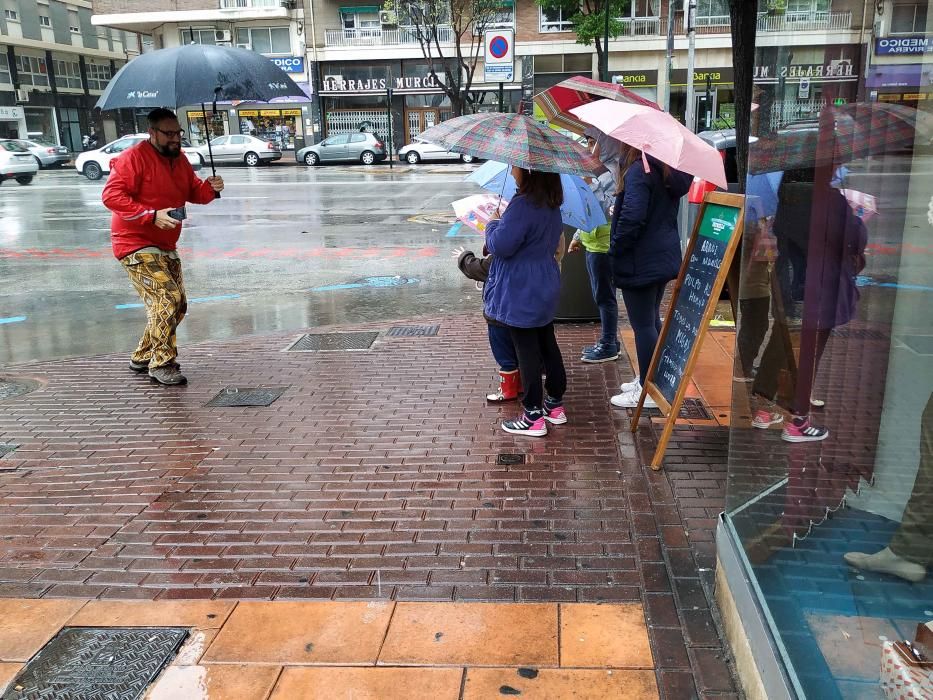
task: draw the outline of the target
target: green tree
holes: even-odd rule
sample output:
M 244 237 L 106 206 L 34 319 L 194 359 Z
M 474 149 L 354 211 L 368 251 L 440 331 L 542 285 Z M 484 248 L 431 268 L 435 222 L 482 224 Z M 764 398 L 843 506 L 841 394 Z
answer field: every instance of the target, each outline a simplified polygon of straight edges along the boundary
M 595 45 L 599 67 L 603 66 L 606 49 L 604 41 L 606 3 L 609 3 L 610 20 L 609 25 L 609 38 L 616 38 L 627 32 L 626 18 L 632 15 L 632 0 L 536 0 L 537 4 L 543 9 L 546 20 L 551 13 L 556 18 L 558 10 L 563 21 L 570 21 L 577 36 L 577 42 L 586 46 Z
M 462 115 L 472 105 L 471 88 L 483 43 L 483 32 L 499 18 L 505 3 L 501 0 L 387 0 L 385 8 L 397 12 L 399 31 L 411 32 L 418 42 L 429 67 L 429 73 L 436 81 L 449 99 L 454 116 Z

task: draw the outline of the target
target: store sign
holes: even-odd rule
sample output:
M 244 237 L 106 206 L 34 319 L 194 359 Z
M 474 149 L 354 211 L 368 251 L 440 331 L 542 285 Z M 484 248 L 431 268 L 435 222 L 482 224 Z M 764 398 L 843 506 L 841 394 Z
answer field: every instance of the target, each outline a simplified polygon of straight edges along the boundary
M 299 117 L 303 115 L 301 109 L 281 109 L 282 116 Z
M 924 35 L 918 35 L 914 36 L 907 36 L 883 38 L 876 38 L 875 41 L 874 51 L 876 55 L 919 55 L 933 53 L 933 37 L 928 37 Z
M 385 93 L 391 83 L 394 90 L 404 91 L 423 90 L 436 92 L 441 90 L 441 83 L 432 76 L 428 75 L 423 77 L 418 76 L 402 77 L 396 78 L 390 82 L 386 78 L 352 79 L 338 79 L 331 77 L 326 77 L 321 84 L 321 93 L 335 92 L 374 93 Z
M 281 116 L 281 110 L 277 109 L 261 109 L 260 112 L 260 116 L 265 117 L 276 117 Z
M 241 118 L 244 117 L 258 117 L 259 115 L 258 110 L 240 110 L 238 114 Z
M 22 107 L 14 107 L 0 106 L 0 120 L 9 121 L 16 121 L 24 119 L 24 111 Z
M 269 57 L 269 60 L 286 73 L 303 73 L 305 69 L 304 57 L 298 56 L 291 56 L 287 57 Z
M 776 82 L 780 80 L 795 82 L 807 79 L 815 79 L 823 81 L 832 80 L 846 80 L 857 79 L 858 75 L 854 71 L 853 62 L 846 60 L 838 60 L 823 64 L 802 64 L 786 65 L 778 67 L 772 66 L 755 66 L 753 77 L 755 82 Z
M 612 79 L 613 83 L 622 85 L 628 88 L 653 87 L 657 86 L 658 70 L 646 70 L 644 71 L 628 71 L 613 74 Z
M 732 84 L 734 80 L 734 70 L 730 67 L 724 67 L 720 68 L 707 68 L 695 70 L 693 74 L 693 84 L 705 86 L 707 82 L 713 85 Z M 674 69 L 671 75 L 671 86 L 683 86 L 687 84 L 687 69 Z

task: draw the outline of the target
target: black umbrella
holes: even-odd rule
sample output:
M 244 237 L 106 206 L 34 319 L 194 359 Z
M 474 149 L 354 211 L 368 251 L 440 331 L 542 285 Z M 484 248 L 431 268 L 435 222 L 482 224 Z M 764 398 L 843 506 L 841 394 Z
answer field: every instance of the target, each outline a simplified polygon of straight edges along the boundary
M 100 109 L 176 107 L 201 103 L 212 171 L 215 174 L 204 103 L 212 102 L 216 113 L 217 100 L 236 101 L 267 101 L 281 97 L 306 97 L 286 73 L 262 55 L 249 50 L 209 45 L 192 44 L 180 47 L 156 50 L 136 57 L 121 68 L 109 83 L 96 105 Z

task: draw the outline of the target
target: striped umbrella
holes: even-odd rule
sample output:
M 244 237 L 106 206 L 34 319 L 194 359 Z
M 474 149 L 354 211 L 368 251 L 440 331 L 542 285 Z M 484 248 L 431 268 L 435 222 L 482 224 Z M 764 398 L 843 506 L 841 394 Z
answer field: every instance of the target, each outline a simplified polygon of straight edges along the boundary
M 552 87 L 545 90 L 534 97 L 534 102 L 544 113 L 551 124 L 578 134 L 584 134 L 587 125 L 569 112 L 571 109 L 599 99 L 609 99 L 661 109 L 658 105 L 619 85 L 603 82 L 580 76 L 575 76 L 563 81 Z
M 822 165 L 838 165 L 869 156 L 890 153 L 912 146 L 918 137 L 921 142 L 933 139 L 933 118 L 914 108 L 896 104 L 879 102 L 875 103 L 854 103 L 826 109 L 821 113 L 819 125 L 809 125 L 803 128 L 787 128 L 761 138 L 750 146 L 749 159 L 749 172 L 753 174 L 816 167 Z
M 603 165 L 582 146 L 527 116 L 509 113 L 483 113 L 460 116 L 443 122 L 421 133 L 418 137 L 454 152 L 468 154 L 480 158 L 508 163 L 525 169 L 588 176 L 605 171 Z

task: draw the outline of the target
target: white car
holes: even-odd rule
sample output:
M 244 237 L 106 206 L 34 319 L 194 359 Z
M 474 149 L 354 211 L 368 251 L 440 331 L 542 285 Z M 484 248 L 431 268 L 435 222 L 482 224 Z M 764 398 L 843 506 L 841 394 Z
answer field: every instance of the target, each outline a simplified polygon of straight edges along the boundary
M 150 139 L 147 133 L 125 136 L 110 143 L 101 148 L 81 153 L 75 160 L 75 167 L 77 172 L 84 175 L 91 180 L 98 180 L 105 174 L 109 173 L 111 161 L 125 150 L 141 142 Z M 201 168 L 201 162 L 197 154 L 183 149 L 182 152 L 191 164 L 195 172 Z
M 460 160 L 465 163 L 471 163 L 476 159 L 472 156 L 467 154 L 461 154 L 453 152 L 416 137 L 412 143 L 405 146 L 398 151 L 399 160 L 406 162 L 413 165 L 423 161 L 438 160 Z
M 282 159 L 282 153 L 280 147 L 272 141 L 261 139 L 248 135 L 229 135 L 216 137 L 210 141 L 210 152 L 206 143 L 190 150 L 199 156 L 202 165 L 208 163 L 212 152 L 214 163 L 243 163 L 251 167 Z
M 0 141 L 0 183 L 7 179 L 14 179 L 21 185 L 27 185 L 31 183 L 39 168 L 37 163 L 32 154 L 15 140 L 4 139 Z

